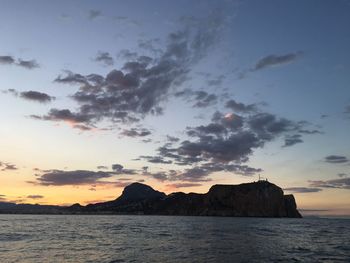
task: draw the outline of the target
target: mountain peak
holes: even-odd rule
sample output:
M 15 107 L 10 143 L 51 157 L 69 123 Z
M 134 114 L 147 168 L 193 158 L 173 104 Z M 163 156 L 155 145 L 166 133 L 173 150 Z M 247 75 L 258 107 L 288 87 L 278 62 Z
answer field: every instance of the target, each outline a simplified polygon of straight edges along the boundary
M 123 191 L 121 196 L 116 200 L 121 201 L 135 201 L 147 199 L 156 199 L 163 198 L 167 195 L 165 193 L 154 190 L 153 188 L 145 184 L 144 184 L 136 182 L 125 187 Z

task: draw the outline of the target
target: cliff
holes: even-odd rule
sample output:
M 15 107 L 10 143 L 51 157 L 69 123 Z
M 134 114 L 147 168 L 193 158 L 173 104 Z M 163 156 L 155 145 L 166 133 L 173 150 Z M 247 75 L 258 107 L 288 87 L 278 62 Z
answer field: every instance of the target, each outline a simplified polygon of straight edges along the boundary
M 138 183 L 131 184 L 125 188 L 121 196 L 113 201 L 89 205 L 83 209 L 79 208 L 79 211 L 83 211 L 91 213 L 141 214 L 158 215 L 179 215 L 202 216 L 218 216 L 261 217 L 288 217 L 299 218 L 301 216 L 297 209 L 293 195 L 284 195 L 281 188 L 271 183 L 265 181 L 236 185 L 213 185 L 206 194 L 201 194 L 191 193 L 187 194 L 179 192 L 168 195 L 157 191 L 146 185 Z
M 296 203 L 293 195 L 284 195 L 283 190 L 279 187 L 271 183 L 264 181 L 235 185 L 213 185 L 207 193 L 203 194 L 191 193 L 187 194 L 180 192 L 174 193 L 167 195 L 154 189 L 147 185 L 139 183 L 134 183 L 126 186 L 121 196 L 115 200 L 82 206 L 78 203 L 68 207 L 23 204 L 5 203 L 0 203 L 0 213 L 41 214 L 135 214 L 158 215 L 212 216 L 251 217 L 283 217 L 300 218 L 301 216 L 297 209 Z

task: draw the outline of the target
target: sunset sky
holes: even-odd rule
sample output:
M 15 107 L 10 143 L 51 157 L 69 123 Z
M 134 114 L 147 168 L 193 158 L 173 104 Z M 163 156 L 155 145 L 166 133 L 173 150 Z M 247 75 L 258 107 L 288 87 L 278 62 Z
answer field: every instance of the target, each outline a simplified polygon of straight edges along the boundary
M 293 193 L 302 212 L 312 214 L 350 215 L 350 51 L 350 0 L 249 1 L 199 1 L 86 1 L 2 0 L 0 4 L 0 108 L 0 202 L 7 202 L 69 205 L 77 202 L 84 204 L 114 199 L 119 196 L 124 186 L 136 181 L 145 183 L 160 191 L 206 192 L 214 184 L 236 184 L 258 180 L 258 175 L 282 187 L 286 193 Z

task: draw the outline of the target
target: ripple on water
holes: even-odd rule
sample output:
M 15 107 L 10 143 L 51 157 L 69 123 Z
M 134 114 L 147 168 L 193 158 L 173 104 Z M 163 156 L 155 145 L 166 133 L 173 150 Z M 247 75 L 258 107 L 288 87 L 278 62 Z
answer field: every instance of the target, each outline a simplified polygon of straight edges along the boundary
M 350 262 L 350 220 L 312 219 L 277 219 L 233 218 L 189 217 L 133 216 L 44 216 L 0 215 L 0 241 L 1 263 L 14 262 L 24 263 L 39 262 L 65 262 L 69 263 L 96 262 L 110 263 L 115 262 L 248 262 L 318 262 L 322 261 L 335 262 Z

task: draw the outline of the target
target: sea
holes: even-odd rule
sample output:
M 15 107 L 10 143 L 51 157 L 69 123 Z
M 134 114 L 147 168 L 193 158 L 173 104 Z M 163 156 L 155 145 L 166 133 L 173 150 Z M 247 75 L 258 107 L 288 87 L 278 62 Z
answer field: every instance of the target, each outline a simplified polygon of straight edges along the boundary
M 86 215 L 0 215 L 0 263 L 41 262 L 104 262 L 108 263 L 125 262 L 350 262 L 350 219 L 316 218 L 291 219 L 287 218 L 240 218 L 206 217 L 158 216 Z

